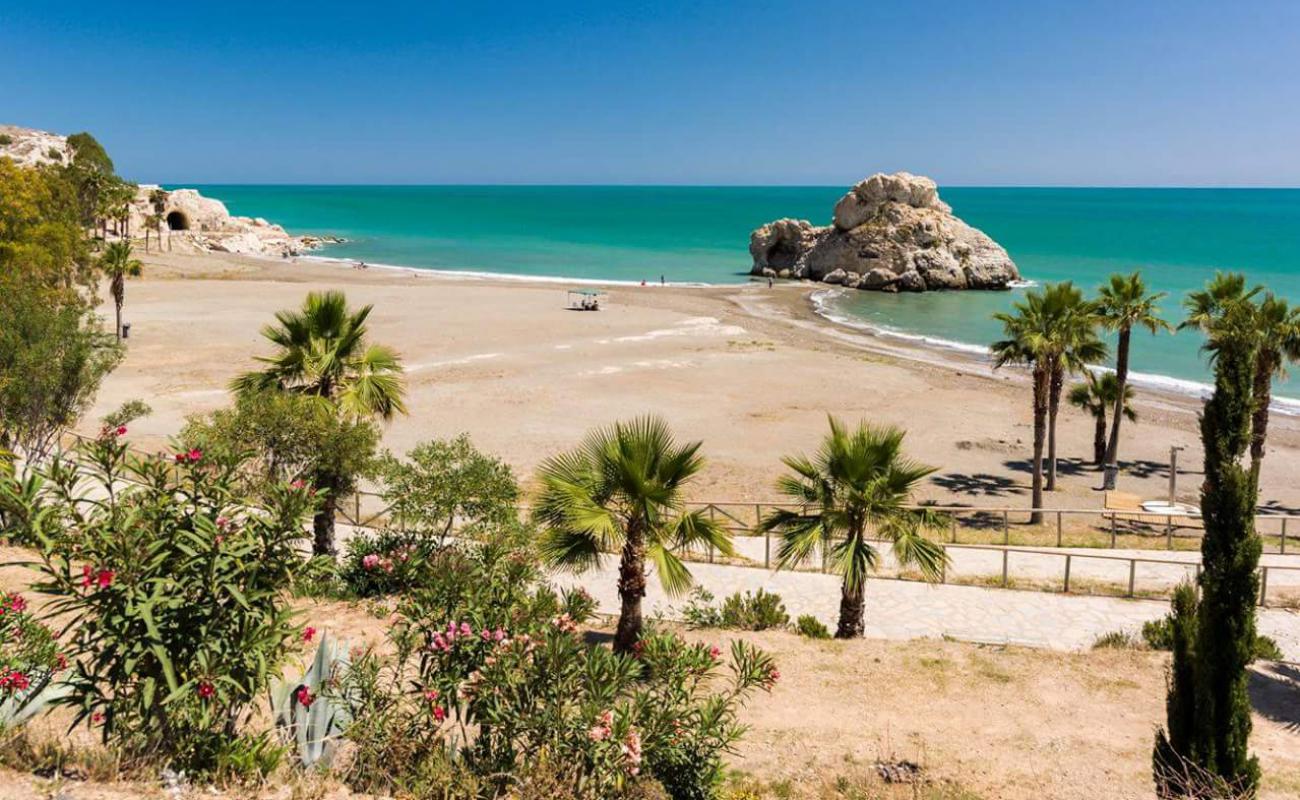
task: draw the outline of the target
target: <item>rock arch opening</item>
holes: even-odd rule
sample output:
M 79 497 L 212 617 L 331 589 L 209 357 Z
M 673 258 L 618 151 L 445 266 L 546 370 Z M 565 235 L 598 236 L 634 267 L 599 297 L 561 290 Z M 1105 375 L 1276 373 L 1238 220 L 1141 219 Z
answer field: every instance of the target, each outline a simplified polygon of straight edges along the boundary
M 778 241 L 767 251 L 767 262 L 770 267 L 777 270 L 794 268 L 799 258 L 799 251 L 795 244 L 783 239 Z
M 190 223 L 186 215 L 180 211 L 172 211 L 167 214 L 165 219 L 169 230 L 174 231 L 186 231 L 190 229 Z

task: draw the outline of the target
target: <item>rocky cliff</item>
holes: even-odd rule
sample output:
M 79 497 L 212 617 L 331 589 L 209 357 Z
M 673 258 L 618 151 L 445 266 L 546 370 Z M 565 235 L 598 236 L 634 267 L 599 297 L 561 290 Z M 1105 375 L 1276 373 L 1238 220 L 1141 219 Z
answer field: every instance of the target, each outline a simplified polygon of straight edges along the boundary
M 160 228 L 169 248 L 184 250 L 214 251 L 282 257 L 313 249 L 328 241 L 317 237 L 291 235 L 281 227 L 261 218 L 232 216 L 221 201 L 203 196 L 195 189 L 173 189 L 156 196 L 160 186 L 143 184 L 136 187 L 136 194 L 129 204 L 125 229 L 119 232 L 110 222 L 109 238 L 119 238 L 123 234 L 130 238 L 142 238 L 147 225 L 153 233 L 150 217 L 156 213 L 160 216 Z M 0 157 L 8 158 L 25 167 L 65 164 L 71 161 L 72 155 L 66 137 L 52 133 L 9 125 L 0 125 Z
M 852 187 L 835 205 L 832 225 L 819 228 L 806 220 L 782 219 L 764 225 L 751 233 L 752 275 L 808 279 L 860 289 L 892 292 L 949 289 L 1003 289 L 1021 276 L 1006 251 L 989 237 L 953 215 L 949 206 L 940 200 L 934 180 L 901 172 L 892 175 L 876 174 Z

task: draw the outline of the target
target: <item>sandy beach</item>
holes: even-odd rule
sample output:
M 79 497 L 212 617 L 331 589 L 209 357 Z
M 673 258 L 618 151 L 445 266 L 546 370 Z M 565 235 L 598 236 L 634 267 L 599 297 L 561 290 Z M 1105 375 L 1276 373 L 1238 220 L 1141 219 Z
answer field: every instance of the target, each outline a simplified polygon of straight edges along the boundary
M 1014 369 L 995 372 L 979 361 L 837 326 L 816 316 L 809 299 L 815 285 L 758 283 L 713 287 L 610 286 L 599 313 L 567 311 L 564 283 L 372 268 L 360 270 L 313 258 L 283 261 L 218 254 L 145 254 L 145 278 L 129 282 L 124 316 L 132 325 L 127 358 L 106 382 L 84 427 L 128 399 L 144 399 L 155 413 L 133 425 L 132 436 L 142 446 L 163 446 L 190 416 L 228 403 L 227 382 L 268 350 L 258 331 L 277 310 L 298 306 L 308 290 L 342 288 L 353 305 L 372 303 L 371 339 L 396 347 L 407 366 L 409 416 L 395 420 L 384 433 L 386 447 L 401 453 L 420 441 L 468 432 L 479 446 L 506 459 L 526 481 L 541 458 L 574 444 L 590 427 L 647 412 L 662 414 L 682 437 L 703 439 L 708 465 L 696 488 L 697 500 L 772 500 L 782 454 L 813 449 L 826 427 L 826 413 L 906 427 L 913 456 L 938 468 L 922 499 L 987 506 L 1027 505 L 1032 416 L 1024 375 Z M 1147 498 L 1165 497 L 1169 446 L 1181 445 L 1179 498 L 1195 500 L 1200 464 L 1195 399 L 1141 390 L 1137 398 L 1138 424 L 1124 427 L 1120 488 Z M 1090 467 L 1092 420 L 1067 407 L 1060 419 L 1061 486 L 1045 502 L 1057 508 L 1101 508 L 1100 475 Z M 1260 503 L 1280 510 L 1300 506 L 1300 488 L 1286 478 L 1300 468 L 1300 419 L 1273 415 Z

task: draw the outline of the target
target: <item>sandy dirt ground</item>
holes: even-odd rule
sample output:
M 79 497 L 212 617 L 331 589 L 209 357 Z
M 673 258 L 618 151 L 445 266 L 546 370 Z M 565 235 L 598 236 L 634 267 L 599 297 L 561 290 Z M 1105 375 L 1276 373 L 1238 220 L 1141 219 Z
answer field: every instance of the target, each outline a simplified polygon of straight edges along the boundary
M 353 304 L 373 303 L 372 340 L 396 347 L 407 366 L 410 415 L 394 421 L 385 432 L 385 445 L 400 453 L 422 440 L 468 432 L 480 447 L 508 459 L 525 481 L 541 458 L 575 444 L 590 427 L 652 411 L 666 417 L 680 436 L 703 440 L 708 466 L 691 492 L 697 500 L 769 500 L 783 454 L 813 449 L 826 428 L 826 414 L 904 426 L 910 454 L 939 468 L 923 498 L 977 505 L 1026 505 L 1032 431 L 1028 386 L 1016 370 L 1002 371 L 833 326 L 812 315 L 806 285 L 695 288 L 616 286 L 597 313 L 566 311 L 564 284 L 442 276 L 374 268 L 363 271 L 302 259 L 292 263 L 213 255 L 146 255 L 146 277 L 127 286 L 125 317 L 132 325 L 128 356 L 107 381 L 86 426 L 124 401 L 139 398 L 151 404 L 155 414 L 134 424 L 131 436 L 142 445 L 163 446 L 188 416 L 228 404 L 227 383 L 269 349 L 258 333 L 277 310 L 299 306 L 308 290 L 343 289 Z M 1183 399 L 1139 393 L 1140 424 L 1125 426 L 1121 488 L 1152 499 L 1166 495 L 1168 447 L 1182 444 L 1179 495 L 1194 500 L 1201 457 L 1195 429 L 1195 405 Z M 1091 454 L 1092 421 L 1073 409 L 1063 409 L 1060 424 L 1061 488 L 1046 498 L 1051 507 L 1096 508 L 1103 504 L 1098 475 L 1085 462 Z M 1300 420 L 1274 415 L 1263 482 L 1263 503 L 1278 508 L 1300 507 Z

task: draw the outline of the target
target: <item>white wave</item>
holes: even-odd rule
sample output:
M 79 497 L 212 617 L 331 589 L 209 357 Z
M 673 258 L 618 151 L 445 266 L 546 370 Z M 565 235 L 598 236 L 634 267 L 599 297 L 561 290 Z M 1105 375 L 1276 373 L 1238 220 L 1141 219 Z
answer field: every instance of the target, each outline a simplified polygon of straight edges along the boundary
M 685 288 L 707 288 L 721 286 L 738 286 L 748 282 L 724 283 L 686 282 L 670 281 L 663 284 L 656 282 L 627 280 L 584 278 L 542 275 L 532 275 L 472 270 L 442 269 L 424 268 L 365 261 L 368 268 L 404 272 L 418 276 L 487 280 L 515 281 L 529 283 L 566 284 L 585 286 L 621 286 L 643 288 L 652 288 L 662 286 Z M 360 259 L 333 257 L 317 255 L 302 255 L 297 259 L 347 266 L 352 269 Z
M 848 314 L 834 310 L 831 305 L 834 298 L 848 294 L 844 289 L 829 289 L 815 292 L 811 297 L 815 313 L 833 323 L 879 336 L 916 343 L 933 348 L 954 351 L 989 361 L 989 350 L 985 346 L 903 331 L 882 325 L 870 323 Z M 1133 385 L 1173 394 L 1204 399 L 1212 395 L 1213 387 L 1207 383 L 1157 374 L 1130 371 L 1129 380 Z M 1288 416 L 1300 416 L 1300 399 L 1273 396 L 1270 406 L 1272 412 Z M 1113 368 L 1098 366 L 1094 370 L 1113 373 Z
M 1038 286 L 1039 282 L 1029 279 L 1009 281 L 1007 287 L 1010 289 L 1032 288 Z

